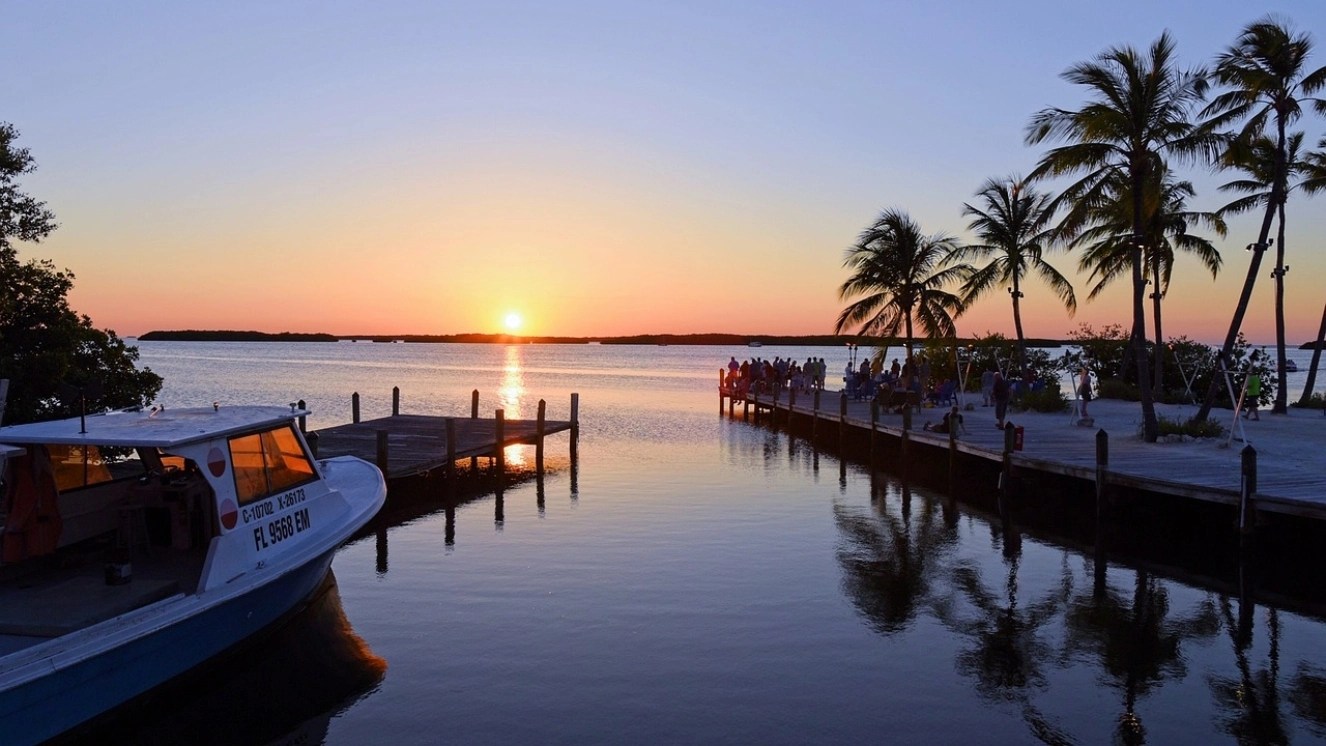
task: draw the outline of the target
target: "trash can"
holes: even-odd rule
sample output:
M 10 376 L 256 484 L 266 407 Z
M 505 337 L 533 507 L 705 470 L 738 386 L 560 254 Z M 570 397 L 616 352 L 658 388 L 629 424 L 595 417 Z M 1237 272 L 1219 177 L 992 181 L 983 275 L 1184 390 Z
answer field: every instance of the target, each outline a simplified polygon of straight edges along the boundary
M 1015 435 L 1014 440 L 1014 451 L 1022 451 L 1024 443 L 1024 428 L 1021 426 L 1015 426 L 1014 431 Z

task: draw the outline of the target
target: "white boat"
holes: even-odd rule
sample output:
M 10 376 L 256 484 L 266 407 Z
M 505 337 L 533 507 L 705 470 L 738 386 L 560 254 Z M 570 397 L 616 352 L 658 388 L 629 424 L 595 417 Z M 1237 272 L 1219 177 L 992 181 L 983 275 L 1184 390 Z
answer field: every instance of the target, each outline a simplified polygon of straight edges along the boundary
M 321 585 L 336 549 L 377 512 L 385 500 L 385 481 L 375 465 L 347 456 L 319 461 L 312 457 L 294 419 L 308 413 L 291 407 L 214 407 L 210 408 L 110 413 L 73 419 L 0 428 L 0 443 L 8 456 L 0 544 L 0 731 L 4 744 L 37 744 L 86 722 L 239 644 L 299 607 Z
M 1287 372 L 1298 372 L 1298 367 L 1295 361 L 1291 359 L 1286 359 L 1285 370 Z

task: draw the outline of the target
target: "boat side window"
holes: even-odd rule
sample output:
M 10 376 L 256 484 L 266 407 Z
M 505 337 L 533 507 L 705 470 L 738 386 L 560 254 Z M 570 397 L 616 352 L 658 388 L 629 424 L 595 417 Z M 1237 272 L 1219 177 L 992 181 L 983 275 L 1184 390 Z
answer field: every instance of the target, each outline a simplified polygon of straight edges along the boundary
M 311 480 L 315 475 L 313 467 L 291 425 L 264 432 L 233 437 L 229 442 L 237 496 L 241 504 L 246 504 Z
M 54 474 L 57 489 L 62 492 L 110 481 L 114 478 L 99 448 L 94 445 L 75 445 L 51 444 L 46 446 Z

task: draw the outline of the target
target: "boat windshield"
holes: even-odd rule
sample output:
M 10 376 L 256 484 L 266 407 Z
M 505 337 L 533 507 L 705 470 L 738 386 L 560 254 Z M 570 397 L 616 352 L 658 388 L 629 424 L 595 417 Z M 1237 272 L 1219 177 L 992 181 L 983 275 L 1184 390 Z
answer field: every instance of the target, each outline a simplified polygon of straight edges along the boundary
M 229 445 L 237 495 L 240 503 L 245 504 L 264 498 L 310 480 L 315 477 L 314 468 L 291 424 L 277 429 L 229 438 Z

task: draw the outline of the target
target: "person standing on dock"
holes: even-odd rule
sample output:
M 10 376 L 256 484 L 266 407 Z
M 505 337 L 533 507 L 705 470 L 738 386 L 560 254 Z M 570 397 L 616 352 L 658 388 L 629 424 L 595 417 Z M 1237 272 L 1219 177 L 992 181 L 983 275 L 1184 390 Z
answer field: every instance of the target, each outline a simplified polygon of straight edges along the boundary
M 1251 420 L 1260 420 L 1258 409 L 1262 386 L 1260 376 L 1255 372 L 1250 372 L 1248 378 L 1246 390 L 1246 411 L 1245 418 Z
M 1080 408 L 1081 419 L 1085 419 L 1089 418 L 1088 411 L 1088 405 L 1092 397 L 1090 374 L 1087 367 L 1083 366 L 1080 371 L 1079 383 L 1077 388 L 1081 401 L 1081 410 Z
M 1008 382 L 1000 373 L 996 372 L 993 377 L 991 395 L 995 408 L 995 415 L 997 420 L 996 427 L 1002 430 L 1005 426 L 1005 418 L 1010 396 L 1010 387 Z

